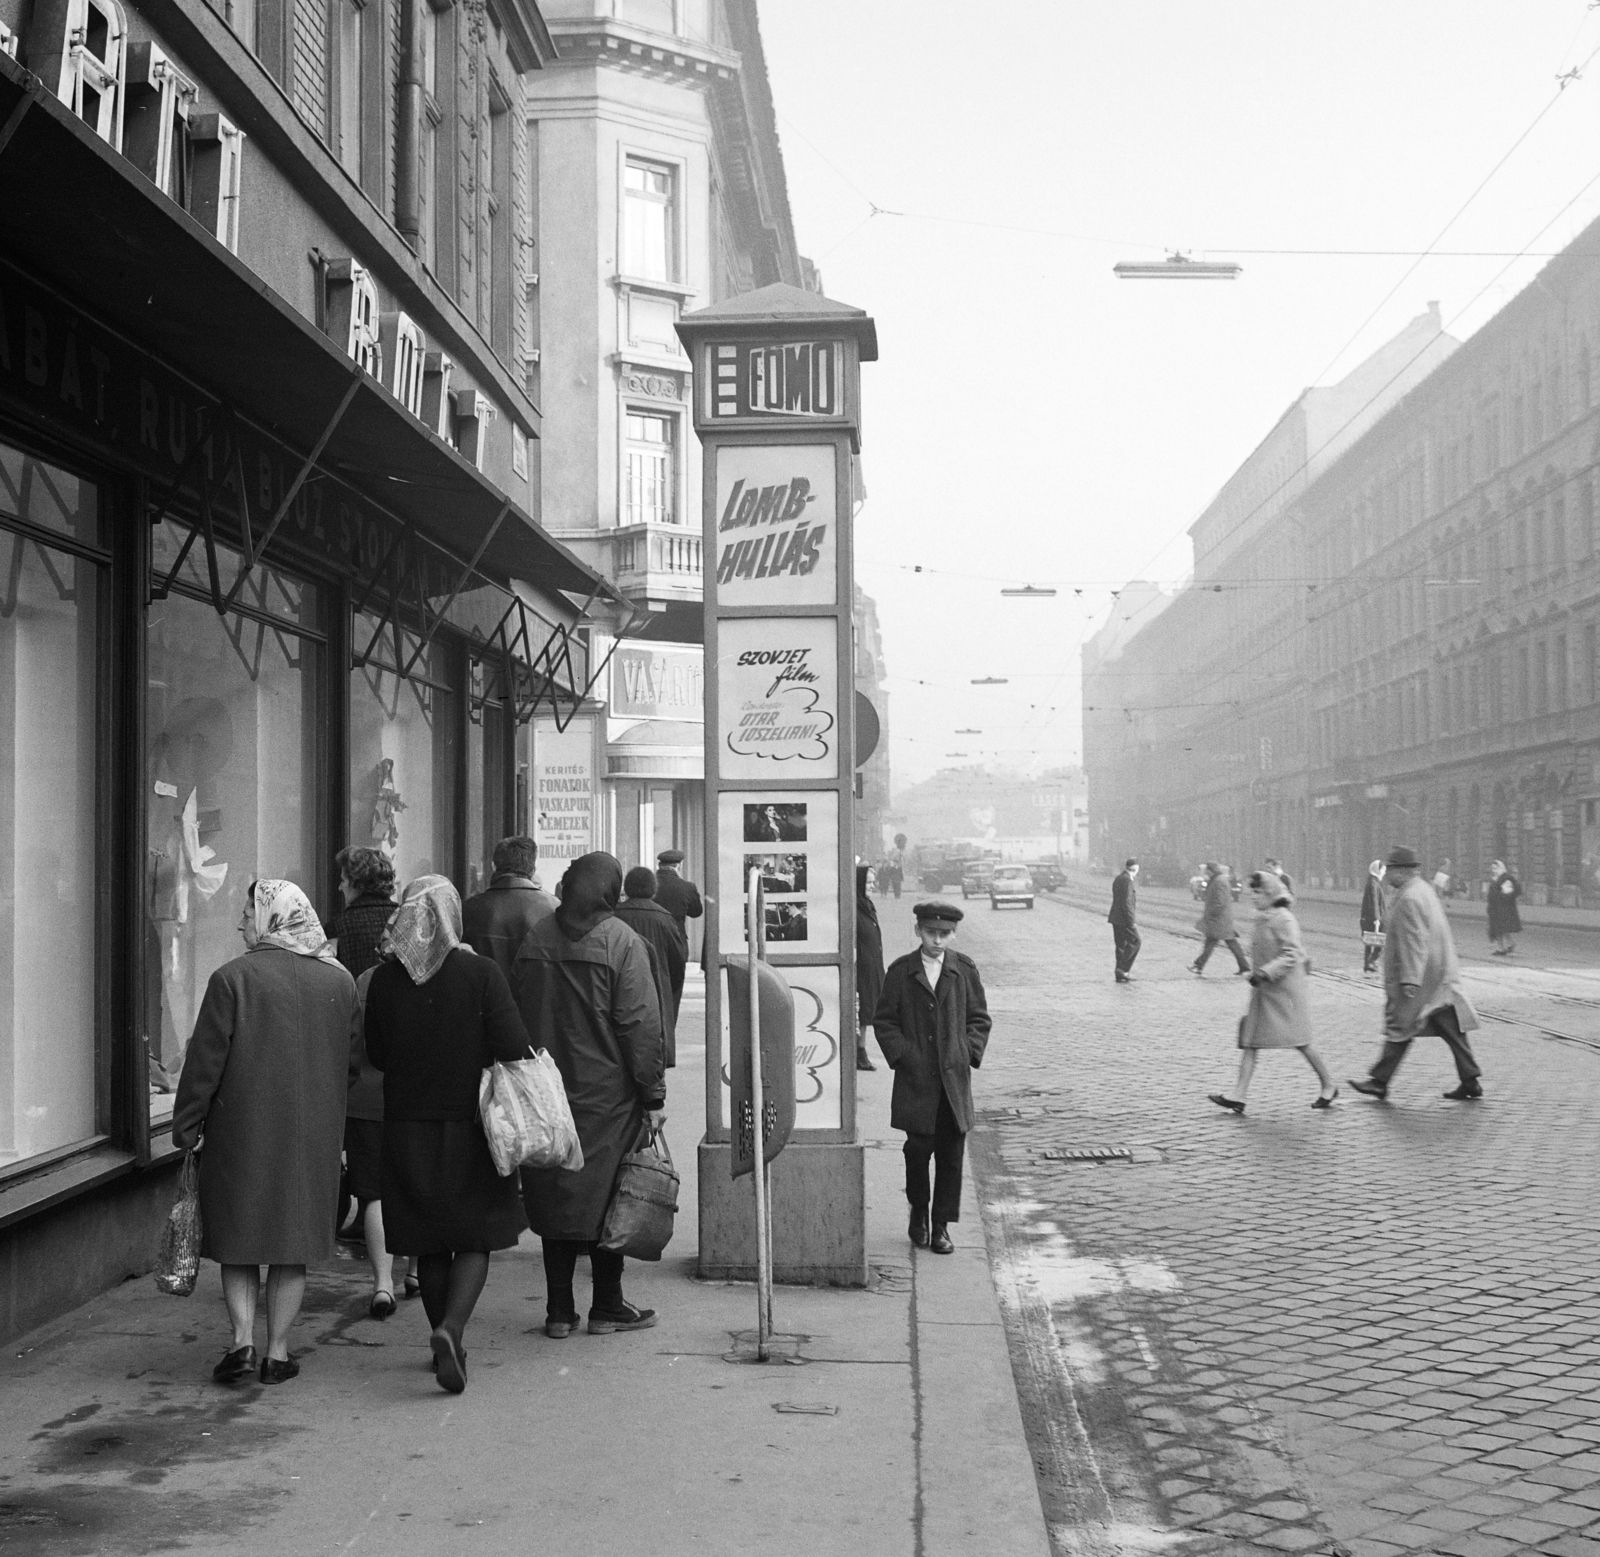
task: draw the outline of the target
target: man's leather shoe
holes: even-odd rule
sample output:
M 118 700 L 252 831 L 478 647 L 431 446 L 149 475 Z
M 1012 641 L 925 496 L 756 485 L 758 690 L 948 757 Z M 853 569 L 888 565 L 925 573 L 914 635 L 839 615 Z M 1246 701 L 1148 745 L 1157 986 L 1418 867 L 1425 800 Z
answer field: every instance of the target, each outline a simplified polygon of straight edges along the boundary
M 926 1209 L 912 1208 L 908 1228 L 908 1237 L 913 1245 L 919 1247 L 927 1247 L 929 1242 L 929 1228 L 928 1213 Z
M 216 1382 L 233 1383 L 245 1379 L 255 1372 L 257 1364 L 257 1354 L 252 1344 L 228 1351 L 213 1370 L 213 1377 Z
M 1482 1086 L 1475 1082 L 1469 1083 L 1463 1082 L 1453 1089 L 1446 1091 L 1443 1095 L 1446 1099 L 1458 1101 L 1479 1100 L 1483 1095 Z
M 1386 1100 L 1387 1094 L 1386 1087 L 1367 1079 L 1348 1078 L 1347 1083 L 1354 1091 L 1381 1101 Z
M 954 1254 L 954 1245 L 948 1233 L 946 1224 L 935 1222 L 932 1227 L 932 1235 L 928 1246 L 931 1253 L 943 1255 Z

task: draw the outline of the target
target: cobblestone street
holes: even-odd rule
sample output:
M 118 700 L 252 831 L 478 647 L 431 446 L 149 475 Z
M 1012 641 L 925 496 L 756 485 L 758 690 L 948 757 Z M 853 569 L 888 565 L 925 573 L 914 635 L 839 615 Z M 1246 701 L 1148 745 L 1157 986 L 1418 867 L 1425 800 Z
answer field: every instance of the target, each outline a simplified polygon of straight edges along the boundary
M 996 1029 L 976 1090 L 981 1117 L 971 1148 L 1045 1506 L 1059 1551 L 1102 1551 L 1181 1542 L 1187 1551 L 1331 1551 L 1365 1557 L 1429 1551 L 1472 1557 L 1536 1551 L 1567 1557 L 1600 1554 L 1600 1240 L 1594 1104 L 1600 1093 L 1600 1055 L 1536 1031 L 1566 1021 L 1594 982 L 1570 969 L 1549 976 L 1546 997 L 1533 967 L 1471 969 L 1472 997 L 1527 1021 L 1490 1021 L 1476 1038 L 1488 1096 L 1465 1106 L 1441 1097 L 1455 1079 L 1442 1043 L 1419 1040 L 1384 1105 L 1345 1092 L 1330 1112 L 1312 1112 L 1315 1078 L 1295 1053 L 1265 1054 L 1243 1118 L 1217 1111 L 1205 1094 L 1232 1088 L 1235 1025 L 1248 993 L 1219 956 L 1201 982 L 1184 970 L 1198 943 L 1178 929 L 1193 911 L 1148 914 L 1135 984 L 1114 986 L 1105 912 L 1041 898 L 1035 912 L 996 913 L 974 900 L 960 942 L 983 970 Z M 1355 936 L 1339 955 L 1314 944 L 1316 1041 L 1339 1080 L 1363 1073 L 1374 1057 L 1380 992 L 1361 980 Z M 891 957 L 910 942 L 910 900 L 884 907 L 886 949 Z M 1129 1153 L 1104 1165 L 1055 1155 L 1093 1146 Z

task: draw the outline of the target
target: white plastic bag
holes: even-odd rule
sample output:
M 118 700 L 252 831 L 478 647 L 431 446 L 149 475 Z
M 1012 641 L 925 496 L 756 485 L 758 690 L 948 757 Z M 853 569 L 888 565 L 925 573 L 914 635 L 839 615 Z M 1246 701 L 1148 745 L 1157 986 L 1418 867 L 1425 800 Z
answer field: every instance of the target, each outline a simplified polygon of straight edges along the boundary
M 519 1166 L 581 1170 L 585 1161 L 559 1070 L 546 1051 L 540 1049 L 528 1060 L 497 1062 L 483 1071 L 480 1082 L 480 1115 L 490 1152 L 500 1176 L 511 1176 Z

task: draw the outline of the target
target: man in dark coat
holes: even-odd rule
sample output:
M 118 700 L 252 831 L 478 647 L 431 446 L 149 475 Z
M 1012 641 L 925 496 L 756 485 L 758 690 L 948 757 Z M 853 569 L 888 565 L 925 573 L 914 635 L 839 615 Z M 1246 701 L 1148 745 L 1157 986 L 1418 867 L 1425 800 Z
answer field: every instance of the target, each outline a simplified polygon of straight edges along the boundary
M 873 1023 L 879 1045 L 894 1075 L 890 1126 L 905 1131 L 906 1194 L 911 1208 L 908 1234 L 913 1244 L 939 1254 L 954 1253 L 947 1225 L 959 1219 L 965 1135 L 974 1122 L 970 1072 L 980 1065 L 992 1027 L 976 963 L 950 946 L 963 913 L 953 904 L 935 901 L 914 905 L 920 948 L 895 960 L 887 970 Z M 930 1197 L 930 1156 L 937 1172 Z
M 884 980 L 884 970 L 881 927 L 868 891 L 869 865 L 857 864 L 856 935 L 856 987 L 858 1007 L 858 1033 L 856 1051 L 856 1067 L 858 1071 L 872 1071 L 876 1069 L 869 1056 L 865 1043 L 865 1029 L 872 1024 Z
M 1234 922 L 1231 886 L 1219 862 L 1206 862 L 1207 882 L 1204 911 L 1198 925 L 1204 938 L 1203 948 L 1189 970 L 1199 976 L 1203 976 L 1205 966 L 1212 952 L 1219 943 L 1226 945 L 1235 958 L 1238 974 L 1247 974 L 1252 970 L 1242 948 Z
M 1136 927 L 1137 894 L 1134 882 L 1140 868 L 1136 858 L 1128 858 L 1123 870 L 1113 881 L 1111 907 L 1107 917 L 1113 929 L 1115 954 L 1115 982 L 1126 983 L 1131 981 L 1131 968 L 1143 943 Z
M 655 901 L 673 917 L 687 944 L 687 919 L 703 917 L 704 907 L 700 893 L 696 886 L 679 875 L 678 869 L 685 857 L 681 850 L 670 849 L 659 853 L 657 861 L 657 886 Z
M 500 839 L 492 853 L 494 874 L 487 889 L 468 898 L 463 905 L 463 939 L 477 954 L 493 958 L 510 985 L 514 983 L 514 962 L 521 943 L 533 926 L 554 912 L 556 900 L 540 888 L 534 874 L 537 860 L 537 844 L 530 836 L 520 835 Z
M 643 939 L 651 956 L 652 970 L 660 1000 L 666 1051 L 666 1067 L 675 1066 L 675 1025 L 681 1001 L 687 957 L 686 939 L 676 920 L 655 900 L 657 875 L 646 866 L 637 866 L 628 872 L 624 882 L 624 898 L 615 911 L 615 916 Z

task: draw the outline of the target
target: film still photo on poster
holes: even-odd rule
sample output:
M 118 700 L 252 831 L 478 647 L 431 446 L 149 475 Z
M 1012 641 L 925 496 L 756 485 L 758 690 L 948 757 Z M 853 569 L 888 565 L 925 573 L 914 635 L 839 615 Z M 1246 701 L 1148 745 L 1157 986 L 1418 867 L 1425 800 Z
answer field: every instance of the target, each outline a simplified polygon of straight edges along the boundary
M 807 803 L 763 803 L 743 805 L 743 840 L 747 843 L 774 843 L 807 842 Z
M 807 889 L 807 856 L 802 853 L 746 854 L 744 860 L 744 878 L 747 883 L 752 869 L 759 870 L 762 890 L 767 897 L 805 893 Z

